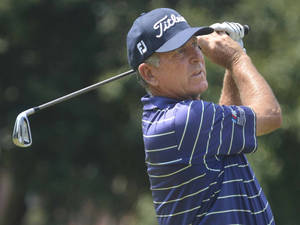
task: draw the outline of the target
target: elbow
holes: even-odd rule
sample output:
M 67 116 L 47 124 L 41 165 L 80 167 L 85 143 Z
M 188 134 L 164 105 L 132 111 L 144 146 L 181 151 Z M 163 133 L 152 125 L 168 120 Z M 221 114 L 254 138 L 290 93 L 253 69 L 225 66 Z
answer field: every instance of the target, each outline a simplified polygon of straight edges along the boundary
M 278 105 L 275 109 L 271 110 L 269 114 L 270 115 L 271 123 L 273 127 L 273 130 L 275 130 L 281 127 L 282 123 L 282 114 L 281 107 Z
M 279 106 L 278 109 L 274 117 L 275 117 L 274 121 L 275 129 L 277 129 L 281 127 L 282 125 L 282 121 L 283 121 L 281 109 Z
M 278 109 L 274 109 L 270 111 L 262 116 L 258 116 L 257 119 L 257 136 L 261 136 L 272 132 L 278 129 L 282 126 L 282 121 L 283 121 L 282 117 L 282 113 L 280 107 L 276 108 Z

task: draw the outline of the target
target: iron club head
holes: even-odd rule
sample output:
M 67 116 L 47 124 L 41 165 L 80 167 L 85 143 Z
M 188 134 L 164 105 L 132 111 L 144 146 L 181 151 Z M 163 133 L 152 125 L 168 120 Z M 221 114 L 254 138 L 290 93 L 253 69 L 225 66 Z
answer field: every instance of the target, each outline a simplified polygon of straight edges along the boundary
M 12 138 L 14 144 L 20 147 L 28 147 L 32 144 L 32 140 L 30 127 L 29 123 L 28 116 L 33 114 L 38 111 L 42 110 L 46 108 L 75 97 L 84 93 L 88 92 L 97 88 L 103 85 L 119 79 L 128 75 L 135 73 L 135 70 L 132 69 L 130 70 L 104 80 L 92 85 L 69 94 L 53 100 L 49 102 L 43 104 L 36 107 L 34 107 L 23 112 L 18 115 L 15 122 Z
M 32 139 L 30 127 L 29 123 L 28 116 L 34 113 L 34 109 L 29 109 L 19 114 L 16 119 L 15 123 L 12 137 L 13 141 L 14 144 L 20 147 L 29 147 L 32 143 Z

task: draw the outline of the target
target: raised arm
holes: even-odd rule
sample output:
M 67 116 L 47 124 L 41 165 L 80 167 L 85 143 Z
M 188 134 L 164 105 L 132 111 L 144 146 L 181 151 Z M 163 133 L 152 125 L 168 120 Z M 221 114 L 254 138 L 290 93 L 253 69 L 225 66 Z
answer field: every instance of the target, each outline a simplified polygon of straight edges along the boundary
M 242 105 L 242 103 L 240 97 L 239 91 L 237 87 L 233 78 L 232 73 L 231 71 L 226 69 L 225 72 L 223 83 L 223 86 L 219 102 L 220 105 Z
M 274 131 L 281 126 L 282 118 L 280 107 L 270 87 L 266 81 L 257 70 L 253 64 L 250 58 L 242 49 L 239 44 L 232 40 L 229 36 L 222 32 L 217 33 L 215 32 L 212 34 L 198 37 L 198 43 L 202 49 L 203 53 L 213 62 L 224 67 L 226 70 L 223 89 L 220 100 L 220 104 L 229 104 L 233 103 L 237 105 L 241 104 L 252 108 L 256 114 L 257 122 L 257 126 L 256 130 L 258 136 Z M 234 89 L 230 90 L 231 87 L 237 87 Z M 239 93 L 239 98 L 237 97 Z M 232 82 L 234 81 L 235 85 Z

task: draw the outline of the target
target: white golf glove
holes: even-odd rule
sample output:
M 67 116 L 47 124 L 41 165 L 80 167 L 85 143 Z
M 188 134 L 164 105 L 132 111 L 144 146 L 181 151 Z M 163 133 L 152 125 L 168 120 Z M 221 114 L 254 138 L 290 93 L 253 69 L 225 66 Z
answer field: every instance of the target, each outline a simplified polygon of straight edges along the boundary
M 216 31 L 223 31 L 227 33 L 233 40 L 239 43 L 242 48 L 243 48 L 245 52 L 246 50 L 244 47 L 243 41 L 244 33 L 245 32 L 244 28 L 241 24 L 233 22 L 225 22 L 221 23 L 216 23 L 211 25 L 210 27 L 214 29 Z

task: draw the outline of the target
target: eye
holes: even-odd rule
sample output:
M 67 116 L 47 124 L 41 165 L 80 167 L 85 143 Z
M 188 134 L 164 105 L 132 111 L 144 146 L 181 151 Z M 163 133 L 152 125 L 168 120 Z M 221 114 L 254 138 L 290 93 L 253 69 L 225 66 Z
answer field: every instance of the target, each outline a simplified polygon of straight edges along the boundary
M 177 53 L 181 54 L 185 53 L 185 49 L 186 51 L 185 46 L 182 47 L 176 50 Z
M 197 39 L 194 39 L 192 43 L 192 47 L 195 49 L 200 49 L 201 51 L 201 48 L 198 44 Z
M 198 48 L 198 45 L 196 41 L 193 41 L 192 43 L 192 47 L 196 48 L 197 46 Z

